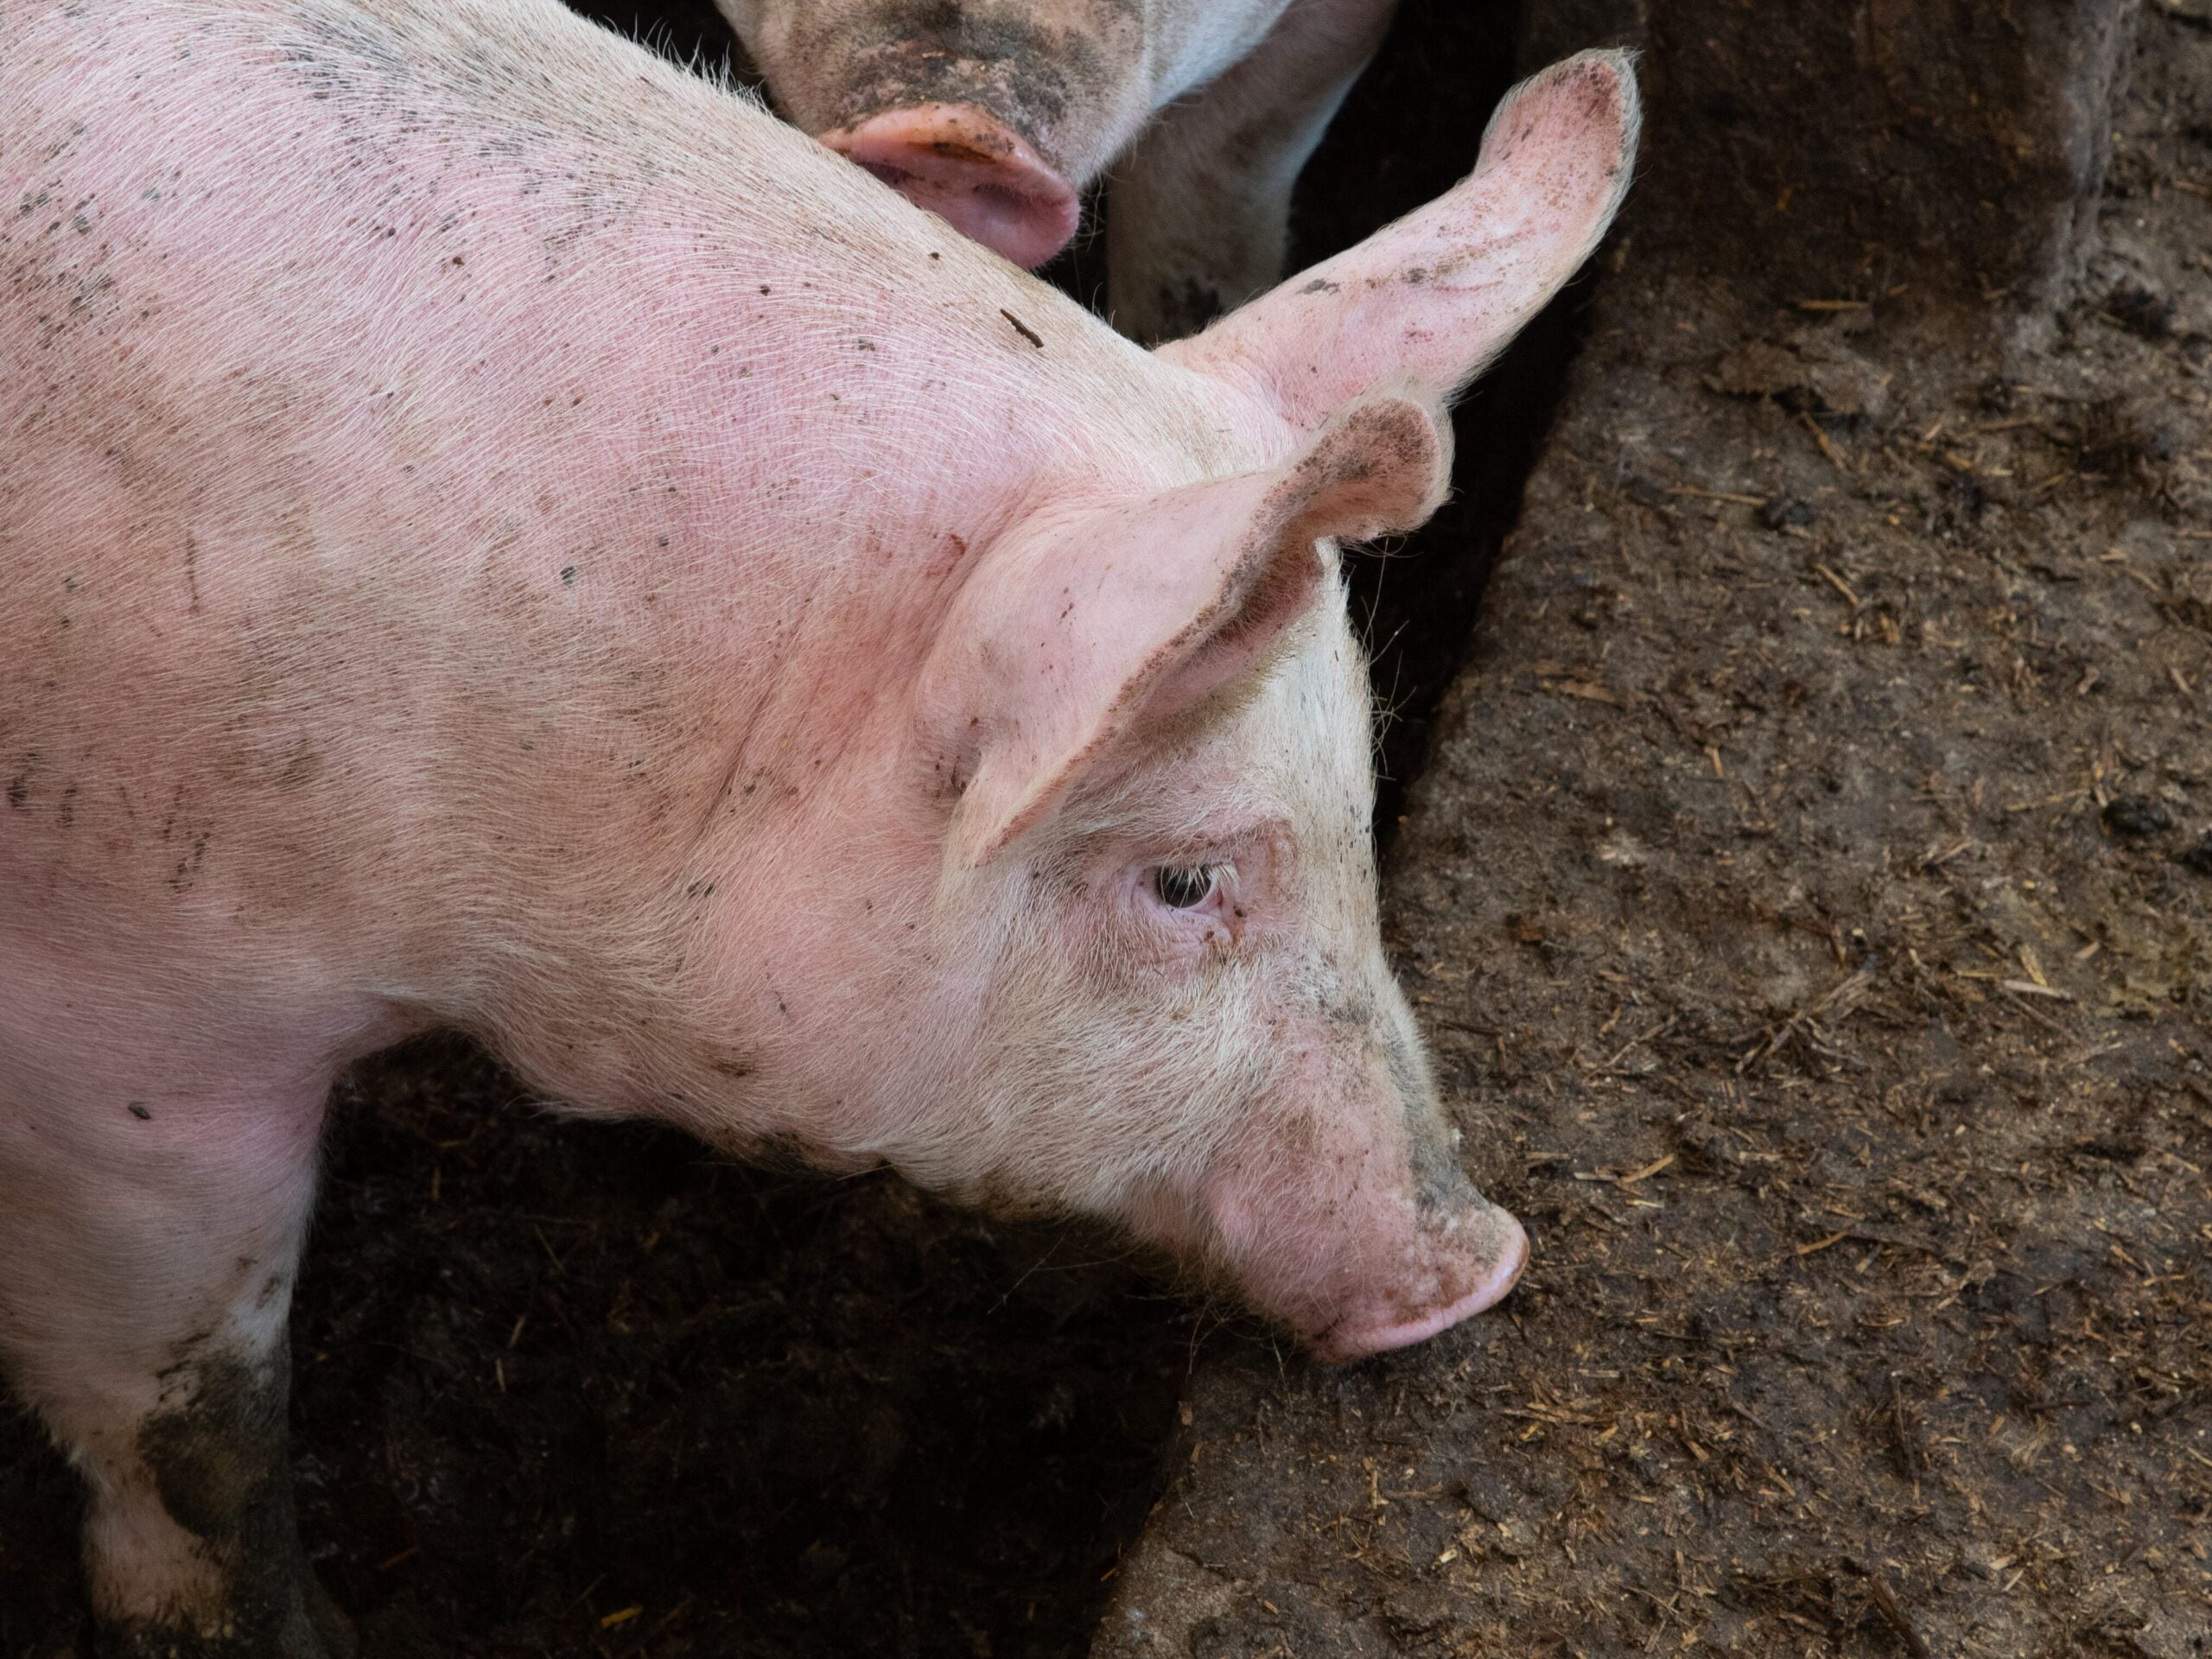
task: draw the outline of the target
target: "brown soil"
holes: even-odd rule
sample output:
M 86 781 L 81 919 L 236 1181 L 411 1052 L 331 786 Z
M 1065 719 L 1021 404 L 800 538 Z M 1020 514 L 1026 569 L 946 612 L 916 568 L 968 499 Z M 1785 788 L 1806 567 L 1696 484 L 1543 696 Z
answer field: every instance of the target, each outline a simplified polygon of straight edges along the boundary
M 1536 1255 L 1521 1291 L 1498 1312 L 1412 1353 L 1330 1374 L 1256 1347 L 1212 1350 L 1185 1400 L 1172 1484 L 1133 1558 L 1096 1655 L 1292 1655 L 2203 1656 L 2212 1646 L 2212 34 L 2152 8 L 2119 131 L 2098 255 L 2054 319 L 1926 308 L 1847 269 L 1819 288 L 1759 299 L 1764 271 L 1719 281 L 1697 261 L 1618 250 L 1516 531 L 1395 841 L 1390 928 L 1481 1176 L 1531 1226 Z M 1674 185 L 1676 232 L 1699 186 L 1657 158 L 1648 191 Z

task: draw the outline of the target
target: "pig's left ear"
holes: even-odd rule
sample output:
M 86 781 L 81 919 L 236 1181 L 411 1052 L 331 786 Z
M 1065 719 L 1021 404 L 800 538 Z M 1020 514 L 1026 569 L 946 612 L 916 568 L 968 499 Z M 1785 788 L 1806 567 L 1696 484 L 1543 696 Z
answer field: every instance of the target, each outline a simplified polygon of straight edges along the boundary
M 1287 631 L 1313 607 L 1333 556 L 1323 538 L 1364 539 L 1419 524 L 1442 499 L 1449 475 L 1446 430 L 1433 406 L 1387 394 L 1345 408 L 1289 467 L 1179 486 L 1141 500 L 1039 514 L 990 550 L 970 574 L 925 664 L 917 692 L 925 760 L 957 795 L 948 855 L 961 868 L 983 864 L 1047 816 L 1072 785 L 1124 742 L 1186 714 L 1269 658 Z
M 1163 359 L 1250 388 L 1299 427 L 1317 430 L 1341 404 L 1388 383 L 1411 384 L 1431 397 L 1448 397 L 1473 377 L 1581 266 L 1615 215 L 1629 185 L 1641 118 L 1631 55 L 1619 51 L 1591 51 L 1559 63 L 1510 92 L 1489 123 L 1475 170 L 1454 189 L 1344 252 L 1284 282 L 1194 337 L 1160 347 Z

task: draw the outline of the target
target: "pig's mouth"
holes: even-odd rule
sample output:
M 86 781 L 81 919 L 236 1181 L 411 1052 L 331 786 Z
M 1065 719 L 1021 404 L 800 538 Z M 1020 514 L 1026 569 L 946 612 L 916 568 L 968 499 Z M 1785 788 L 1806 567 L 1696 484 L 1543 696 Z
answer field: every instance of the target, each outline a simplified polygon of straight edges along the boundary
M 1498 1259 L 1471 1287 L 1447 1303 L 1408 1315 L 1394 1309 L 1378 1314 L 1351 1310 L 1326 1329 L 1307 1339 L 1309 1350 L 1322 1363 L 1340 1364 L 1421 1343 L 1502 1300 L 1515 1286 L 1526 1266 L 1530 1248 L 1525 1233 L 1517 1224 L 1510 1224 L 1511 1232 Z

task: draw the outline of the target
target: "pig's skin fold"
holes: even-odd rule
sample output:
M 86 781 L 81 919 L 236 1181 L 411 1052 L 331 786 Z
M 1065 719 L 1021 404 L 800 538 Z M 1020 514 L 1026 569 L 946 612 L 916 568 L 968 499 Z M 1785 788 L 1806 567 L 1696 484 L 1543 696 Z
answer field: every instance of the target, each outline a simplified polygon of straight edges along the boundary
M 584 1115 L 654 1115 L 736 1151 L 775 1141 L 843 1168 L 886 1160 L 935 1190 L 1004 1210 L 1077 1211 L 1122 1225 L 1341 1358 L 1411 1338 L 1502 1294 L 1525 1245 L 1467 1184 L 1376 921 L 1369 691 L 1338 575 L 1337 540 L 1419 518 L 1441 488 L 1440 400 L 1571 268 L 1611 207 L 1634 108 L 1621 59 L 1579 59 L 1522 91 L 1510 154 L 1477 172 L 1505 228 L 1489 235 L 1457 194 L 1369 245 L 1378 273 L 1456 232 L 1496 283 L 1391 281 L 1280 290 L 1175 353 L 1149 354 L 764 112 L 540 0 L 23 0 L 0 11 L 0 1365 L 87 1477 L 86 1568 L 108 1651 L 327 1659 L 349 1641 L 299 1552 L 283 1446 L 284 1330 L 331 1079 L 347 1061 L 432 1026 L 473 1032 L 548 1098 Z M 1170 903 L 1161 869 L 1226 872 Z

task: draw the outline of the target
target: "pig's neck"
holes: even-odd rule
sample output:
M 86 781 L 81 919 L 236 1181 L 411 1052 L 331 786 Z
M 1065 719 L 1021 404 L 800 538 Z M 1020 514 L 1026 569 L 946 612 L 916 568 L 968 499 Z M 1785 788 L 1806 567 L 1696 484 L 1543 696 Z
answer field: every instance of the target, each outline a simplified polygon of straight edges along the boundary
M 879 859 L 888 814 L 931 810 L 910 762 L 908 695 L 950 600 L 1017 502 L 986 479 L 901 488 L 918 466 L 911 444 L 850 382 L 722 372 L 713 365 L 689 385 L 653 387 L 570 447 L 558 501 L 498 552 L 499 578 L 450 584 L 447 651 L 478 669 L 454 690 L 437 795 L 469 803 L 448 822 L 467 837 L 446 861 L 482 922 L 451 977 L 462 1021 L 482 1029 L 550 1091 L 590 1110 L 661 1110 L 708 1131 L 775 1133 L 769 1112 L 805 1114 L 782 1054 L 807 1048 L 820 996 L 824 930 L 850 937 L 868 922 L 823 878 Z M 697 442 L 655 442 L 663 422 L 689 397 Z M 978 454 L 976 434 L 946 431 L 949 454 Z M 728 437 L 698 416 L 715 405 L 732 410 Z M 733 357 L 754 336 L 741 326 L 727 334 Z M 486 918 L 483 892 L 504 901 Z M 865 951 L 847 965 L 865 978 Z

